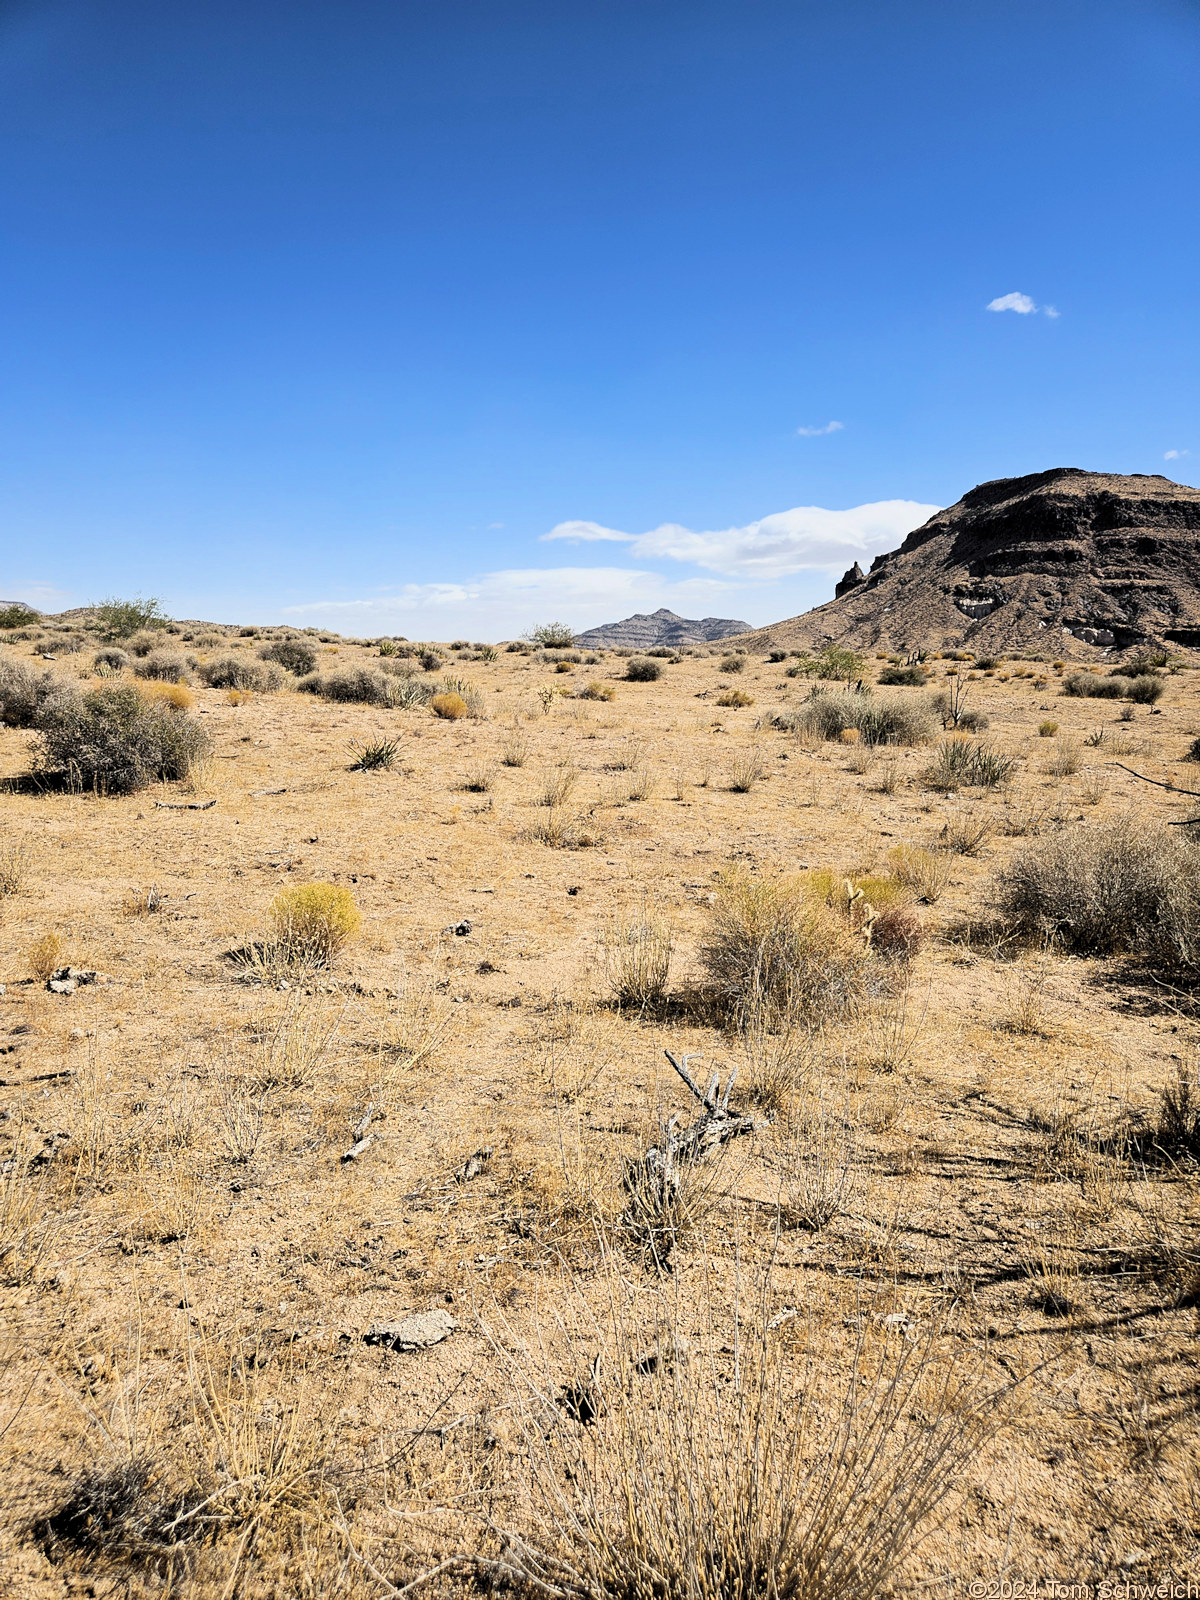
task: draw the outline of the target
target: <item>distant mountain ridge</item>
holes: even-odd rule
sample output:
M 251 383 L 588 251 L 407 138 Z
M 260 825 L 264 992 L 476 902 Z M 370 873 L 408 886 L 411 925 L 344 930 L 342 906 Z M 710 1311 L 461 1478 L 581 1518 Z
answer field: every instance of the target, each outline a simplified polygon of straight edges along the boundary
M 988 655 L 1029 651 L 1086 659 L 1098 652 L 1135 650 L 1147 646 L 1200 648 L 1200 490 L 1157 475 L 1118 475 L 1058 467 L 1037 474 L 982 483 L 908 535 L 898 549 L 876 558 L 865 575 L 857 562 L 836 586 L 834 599 L 802 615 L 756 630 L 745 645 L 811 649 L 835 643 L 861 650 L 955 649 L 963 644 Z
M 749 631 L 751 625 L 741 620 L 710 617 L 697 620 L 686 619 L 664 607 L 651 614 L 635 614 L 621 621 L 599 626 L 576 635 L 577 645 L 590 648 L 651 648 L 657 646 L 681 646 L 709 643 Z

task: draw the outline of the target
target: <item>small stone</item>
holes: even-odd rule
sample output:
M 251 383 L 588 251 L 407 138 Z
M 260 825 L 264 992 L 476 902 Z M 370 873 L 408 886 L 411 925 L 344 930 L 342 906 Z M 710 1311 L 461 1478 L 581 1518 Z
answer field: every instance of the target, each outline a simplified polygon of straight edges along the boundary
M 75 1027 L 70 1030 L 69 1039 L 74 1042 L 82 1041 L 86 1036 L 84 1030 L 78 1027 Z
M 459 1325 L 445 1310 L 438 1308 L 424 1313 L 416 1313 L 393 1323 L 372 1325 L 363 1336 L 363 1343 L 370 1345 L 380 1345 L 398 1352 L 414 1352 L 441 1342 L 458 1329 Z
M 453 931 L 456 936 L 466 936 L 470 934 L 472 930 L 472 922 L 468 919 L 464 919 L 453 926 Z

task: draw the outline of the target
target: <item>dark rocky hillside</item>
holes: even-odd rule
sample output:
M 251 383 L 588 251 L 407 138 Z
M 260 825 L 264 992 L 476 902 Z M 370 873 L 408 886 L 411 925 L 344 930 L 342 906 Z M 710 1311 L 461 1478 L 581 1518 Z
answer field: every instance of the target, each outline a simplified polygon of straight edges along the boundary
M 983 654 L 1037 650 L 1052 656 L 1090 657 L 1153 645 L 1200 648 L 1200 490 L 1154 475 L 1112 475 L 1062 467 L 1033 475 L 986 482 L 909 534 L 898 550 L 876 558 L 866 575 L 855 565 L 836 587 L 836 598 L 812 611 L 751 634 L 747 642 L 813 648 L 832 641 L 855 647 L 896 650 L 967 646 Z
M 708 643 L 747 632 L 750 625 L 739 620 L 710 617 L 698 620 L 685 619 L 664 607 L 651 614 L 636 614 L 622 621 L 600 626 L 577 635 L 577 644 L 590 648 L 610 648 L 625 647 L 641 649 L 663 646 L 674 647 Z

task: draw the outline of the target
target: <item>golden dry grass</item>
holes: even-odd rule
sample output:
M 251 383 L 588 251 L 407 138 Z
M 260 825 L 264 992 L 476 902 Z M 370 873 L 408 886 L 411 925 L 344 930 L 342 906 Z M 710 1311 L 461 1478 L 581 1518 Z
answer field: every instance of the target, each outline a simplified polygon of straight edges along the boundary
M 1182 822 L 1195 803 L 1111 767 L 1111 738 L 1138 772 L 1183 784 L 1200 713 L 1195 672 L 1172 675 L 1159 715 L 1057 696 L 1053 671 L 974 680 L 990 746 L 1018 764 L 1007 789 L 931 790 L 928 746 L 880 752 L 779 732 L 770 715 L 802 705 L 808 686 L 759 656 L 738 657 L 754 710 L 717 705 L 729 683 L 717 654 L 685 657 L 654 682 L 627 684 L 617 656 L 561 674 L 533 654 L 455 663 L 488 712 L 484 719 L 326 702 L 298 694 L 192 690 L 215 751 L 203 774 L 127 797 L 5 792 L 0 854 L 19 865 L 0 901 L 0 1474 L 0 1570 L 12 1594 L 50 1600 L 76 1593 L 374 1597 L 450 1560 L 427 1592 L 466 1593 L 506 1527 L 564 1573 L 625 1572 L 666 1537 L 690 1552 L 757 1550 L 783 1498 L 817 1507 L 794 1442 L 840 1440 L 872 1473 L 840 1477 L 811 1519 L 845 1556 L 849 1534 L 906 1479 L 949 1491 L 886 1581 L 949 1594 L 1001 1576 L 1154 1580 L 1192 1570 L 1200 1527 L 1193 1458 L 1199 1191 L 1187 1144 L 1198 1027 L 1181 977 L 1013 940 L 995 920 L 997 875 L 1029 843 L 1125 815 Z M 702 960 L 732 882 L 751 909 L 811 879 L 801 901 L 861 975 L 852 1004 L 808 1015 L 710 1010 Z M 655 1276 L 631 1239 L 626 1165 L 695 1108 L 663 1050 L 693 1054 L 698 1079 L 739 1068 L 732 1104 L 774 1114 L 771 1129 L 733 1142 L 704 1164 L 670 1275 Z M 240 966 L 231 955 L 269 940 L 276 897 L 312 883 L 333 885 L 363 922 L 326 966 Z M 460 1323 L 444 1344 L 409 1354 L 362 1342 L 368 1327 L 437 1306 Z M 920 1353 L 899 1432 L 877 1384 L 865 1410 L 842 1410 L 857 1369 L 890 1372 L 905 1349 Z M 872 919 L 895 908 L 923 920 L 925 946 L 905 967 L 870 952 Z M 701 1372 L 689 1399 L 682 1356 L 658 1389 L 636 1363 L 685 1339 Z M 51 940 L 58 957 L 111 979 L 60 997 L 44 987 Z M 387 735 L 401 745 L 392 770 L 349 771 L 349 744 Z M 570 1409 L 599 1352 L 607 1422 L 585 1427 Z M 317 670 L 377 666 L 377 650 L 330 638 Z M 1008 1389 L 1001 1434 L 973 1426 L 978 1395 Z M 25 771 L 27 734 L 2 730 L 0 775 Z M 755 1534 L 727 1486 L 766 1483 Z M 829 1406 L 779 1418 L 813 1371 Z M 682 1495 L 692 1469 L 714 1503 L 699 1523 Z M 262 646 L 215 635 L 212 658 Z M 949 1370 L 977 1375 L 980 1389 L 946 1389 Z M 1052 711 L 1060 746 L 1038 735 Z

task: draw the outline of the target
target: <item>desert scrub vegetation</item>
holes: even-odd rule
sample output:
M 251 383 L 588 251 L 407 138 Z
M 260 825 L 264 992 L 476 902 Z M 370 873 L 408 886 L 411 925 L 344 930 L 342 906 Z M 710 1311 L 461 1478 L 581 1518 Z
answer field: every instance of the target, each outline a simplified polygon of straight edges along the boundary
M 1135 703 L 1153 704 L 1163 695 L 1166 686 L 1162 679 L 1152 672 L 1142 672 L 1132 675 L 1118 667 L 1112 676 L 1098 676 L 1085 672 L 1072 673 L 1063 682 L 1061 692 L 1064 696 L 1109 699 L 1127 699 Z
M 278 893 L 269 907 L 271 931 L 270 953 L 278 960 L 295 967 L 326 968 L 361 927 L 361 917 L 348 888 L 328 883 L 317 882 L 287 887 Z
M 632 657 L 627 663 L 625 676 L 627 681 L 640 683 L 656 681 L 663 676 L 664 668 L 661 661 L 648 657 Z
M 855 732 L 864 743 L 872 746 L 892 744 L 910 746 L 928 743 L 934 736 L 936 725 L 928 705 L 916 697 L 878 697 L 866 691 L 830 691 L 816 688 L 803 706 L 794 712 L 778 713 L 774 720 L 775 725 L 787 731 L 827 741 L 841 739 L 844 733 Z
M 733 688 L 723 691 L 717 698 L 716 704 L 722 708 L 742 709 L 754 704 L 754 697 L 744 690 Z
M 317 652 L 309 642 L 301 639 L 280 639 L 262 647 L 258 653 L 261 660 L 275 664 L 297 677 L 303 676 L 313 672 L 317 664 Z
M 933 762 L 924 775 L 924 781 L 932 788 L 944 791 L 951 791 L 961 787 L 995 787 L 1009 782 L 1016 768 L 1016 760 L 984 743 L 966 737 L 956 736 L 945 740 L 939 745 Z
M 746 1026 L 753 1018 L 782 1019 L 798 1016 L 815 1023 L 849 1010 L 866 994 L 870 953 L 847 919 L 816 898 L 800 877 L 762 878 L 740 871 L 729 871 L 721 878 L 700 954 L 705 993 L 714 1012 L 736 1026 Z
M 260 662 L 247 657 L 231 655 L 203 665 L 198 669 L 204 681 L 211 688 L 246 690 L 254 692 L 274 692 L 283 686 L 285 679 L 283 671 L 274 662 Z
M 1105 955 L 1131 953 L 1194 972 L 1200 965 L 1200 851 L 1194 842 L 1159 823 L 1125 817 L 1068 830 L 1042 840 L 1020 853 L 998 877 L 997 905 L 1016 931 L 1030 937 L 1055 939 L 1075 951 Z
M 30 663 L 16 656 L 2 656 L 0 660 L 0 722 L 11 727 L 30 729 L 36 726 L 41 715 L 76 698 L 78 693 L 73 686 L 48 669 L 36 670 Z
M 175 684 L 185 684 L 190 681 L 190 673 L 187 663 L 183 657 L 173 652 L 155 649 L 149 652 L 134 663 L 134 674 L 140 678 Z
M 33 767 L 37 776 L 76 792 L 116 795 L 134 792 L 152 782 L 187 779 L 197 763 L 211 751 L 211 739 L 199 722 L 161 697 L 145 695 L 132 685 L 107 686 L 51 704 L 37 716 L 38 738 Z
M 452 691 L 435 694 L 429 703 L 431 711 L 438 717 L 445 720 L 458 720 L 467 715 L 468 709 L 466 701 L 461 694 Z
M 125 599 L 109 597 L 94 607 L 94 625 L 100 636 L 107 641 L 121 641 L 130 639 L 139 633 L 166 627 L 170 619 L 166 615 L 157 597 Z
M 650 913 L 644 905 L 635 917 L 611 921 L 603 935 L 605 972 L 614 1000 L 621 1005 L 642 1008 L 660 1001 L 666 993 L 674 944 L 674 933 L 669 921 Z

